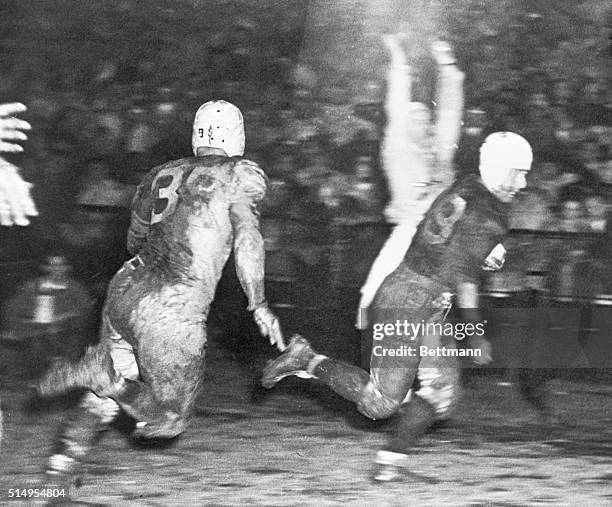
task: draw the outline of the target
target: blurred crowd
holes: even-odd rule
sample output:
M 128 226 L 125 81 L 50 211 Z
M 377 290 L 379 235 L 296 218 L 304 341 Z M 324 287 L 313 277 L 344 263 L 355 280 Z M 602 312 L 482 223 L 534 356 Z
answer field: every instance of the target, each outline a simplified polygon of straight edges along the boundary
M 262 165 L 270 179 L 268 196 L 260 211 L 268 256 L 268 272 L 278 278 L 343 271 L 340 264 L 364 275 L 386 232 L 382 210 L 388 196 L 377 156 L 382 128 L 383 79 L 366 81 L 356 96 L 351 85 L 327 84 L 314 66 L 299 60 L 309 2 L 296 1 L 224 2 L 186 2 L 116 0 L 79 6 L 79 2 L 63 0 L 53 3 L 7 1 L 0 10 L 5 52 L 0 63 L 0 102 L 19 100 L 29 106 L 28 120 L 34 126 L 25 154 L 17 160 L 26 179 L 35 183 L 35 198 L 41 215 L 34 233 L 43 243 L 68 250 L 77 271 L 102 287 L 125 257 L 124 242 L 130 199 L 143 174 L 157 164 L 190 155 L 190 130 L 194 112 L 202 102 L 221 97 L 238 105 L 244 113 L 248 156 Z M 489 132 L 503 128 L 522 134 L 534 146 L 535 160 L 529 187 L 512 211 L 512 228 L 567 232 L 606 232 L 612 197 L 612 99 L 605 18 L 611 9 L 601 7 L 603 18 L 584 10 L 584 4 L 598 6 L 598 2 L 579 2 L 575 9 L 549 9 L 546 2 L 470 2 L 452 3 L 453 25 L 445 34 L 455 48 L 466 77 L 467 105 L 456 163 L 458 174 L 476 171 L 477 147 Z M 422 76 L 414 92 L 426 96 L 431 82 Z M 421 75 L 427 76 L 428 62 L 421 62 Z M 382 71 L 386 62 L 382 56 L 377 64 Z

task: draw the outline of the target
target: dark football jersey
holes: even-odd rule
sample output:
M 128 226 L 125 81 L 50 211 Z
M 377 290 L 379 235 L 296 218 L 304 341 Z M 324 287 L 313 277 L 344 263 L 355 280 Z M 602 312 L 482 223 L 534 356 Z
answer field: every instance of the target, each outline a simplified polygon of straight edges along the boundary
M 405 257 L 404 261 L 411 270 L 435 280 L 454 291 L 460 282 L 469 282 L 478 283 L 484 262 L 496 245 L 502 242 L 508 227 L 508 206 L 497 199 L 482 183 L 477 177 L 470 176 L 458 181 L 437 197 L 425 215 L 419 226 Z

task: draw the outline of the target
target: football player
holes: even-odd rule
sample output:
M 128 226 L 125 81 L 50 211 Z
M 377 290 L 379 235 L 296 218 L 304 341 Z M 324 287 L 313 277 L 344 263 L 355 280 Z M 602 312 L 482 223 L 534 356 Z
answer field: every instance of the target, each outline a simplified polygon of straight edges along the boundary
M 507 230 L 508 206 L 518 191 L 526 186 L 526 173 L 531 169 L 532 151 L 528 142 L 519 135 L 508 132 L 497 132 L 487 137 L 480 150 L 479 175 L 460 180 L 438 196 L 424 216 L 402 262 L 382 283 L 371 306 L 369 320 L 373 330 L 370 371 L 319 354 L 313 350 L 307 340 L 299 336 L 293 337 L 285 352 L 266 366 L 262 380 L 264 387 L 270 388 L 286 376 L 293 375 L 317 379 L 345 398 L 354 402 L 361 413 L 372 419 L 383 419 L 399 413 L 387 447 L 378 452 L 375 479 L 381 481 L 398 480 L 410 465 L 409 453 L 422 435 L 438 420 L 446 419 L 457 402 L 459 393 L 459 362 L 454 336 L 442 333 L 433 324 L 443 324 L 454 297 L 474 331 L 467 342 L 482 363 L 490 360 L 490 343 L 476 330 L 482 322 L 478 313 L 478 285 L 481 269 L 501 268 L 504 259 L 503 238 Z M 410 326 L 421 324 L 420 333 Z M 412 389 L 417 377 L 419 382 L 416 391 Z
M 206 319 L 224 266 L 233 249 L 238 278 L 248 299 L 248 306 L 261 333 L 282 352 L 285 347 L 279 321 L 268 307 L 264 292 L 264 248 L 255 207 L 266 192 L 266 176 L 257 164 L 244 158 L 245 137 L 242 113 L 235 105 L 218 99 L 202 105 L 195 114 L 192 139 L 194 157 L 169 162 L 151 170 L 140 184 L 133 199 L 131 221 L 127 239 L 128 250 L 135 256 L 125 263 L 110 283 L 104 308 L 99 343 L 87 350 L 81 361 L 75 364 L 65 362 L 54 364 L 38 385 L 40 393 L 46 395 L 74 387 L 84 387 L 90 390 L 66 428 L 59 447 L 48 463 L 49 480 L 69 479 L 99 432 L 122 409 L 136 420 L 135 436 L 142 438 L 173 438 L 185 430 L 200 386 L 206 345 Z

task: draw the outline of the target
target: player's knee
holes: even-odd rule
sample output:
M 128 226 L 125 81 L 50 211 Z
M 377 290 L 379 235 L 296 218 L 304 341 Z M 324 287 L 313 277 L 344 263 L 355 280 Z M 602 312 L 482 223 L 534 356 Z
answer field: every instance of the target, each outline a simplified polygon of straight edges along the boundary
M 419 397 L 426 401 L 434 410 L 436 419 L 441 420 L 448 419 L 452 414 L 456 407 L 461 394 L 459 385 L 455 383 L 446 383 L 440 382 L 432 385 L 426 384 L 421 386 L 416 393 Z
M 144 421 L 136 423 L 136 428 L 133 435 L 138 438 L 153 439 L 164 439 L 164 440 L 176 438 L 186 430 L 188 425 L 188 419 L 182 415 L 168 411 L 160 419 L 153 421 Z
M 119 412 L 119 405 L 112 399 L 104 397 L 100 397 L 91 392 L 86 394 L 81 402 L 81 407 L 94 416 L 99 419 L 102 424 L 109 424 L 116 418 Z
M 374 420 L 383 419 L 390 417 L 400 408 L 401 402 L 388 396 L 384 395 L 372 381 L 365 385 L 365 386 L 362 392 L 362 397 L 357 406 L 358 410 L 367 417 Z

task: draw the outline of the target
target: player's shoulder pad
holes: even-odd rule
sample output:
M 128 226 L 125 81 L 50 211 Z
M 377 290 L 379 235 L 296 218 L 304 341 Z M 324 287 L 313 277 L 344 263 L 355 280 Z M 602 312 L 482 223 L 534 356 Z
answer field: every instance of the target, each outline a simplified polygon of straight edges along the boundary
M 238 158 L 235 163 L 234 170 L 235 172 L 242 173 L 240 172 L 252 173 L 264 179 L 267 185 L 268 181 L 267 176 L 261 167 L 255 162 L 248 159 L 242 158 Z
M 140 184 L 149 184 L 153 181 L 160 171 L 164 170 L 175 169 L 179 169 L 190 159 L 180 159 L 163 163 L 155 166 L 146 173 Z
M 459 184 L 456 193 L 466 201 L 467 205 L 465 214 L 469 216 L 470 221 L 493 231 L 505 230 L 507 227 L 508 215 L 508 209 L 507 205 L 498 200 L 476 177 L 468 177 Z
M 153 183 L 158 175 L 163 170 L 180 170 L 182 166 L 184 166 L 186 159 L 178 159 L 180 160 L 171 161 L 155 166 L 146 173 L 138 185 L 132 201 L 132 205 L 133 209 L 142 199 L 150 198 L 150 194 L 153 189 L 152 188 Z
M 239 194 L 245 194 L 256 201 L 263 199 L 267 189 L 268 179 L 264 171 L 256 162 L 243 158 L 236 158 L 233 170 L 234 176 L 234 185 L 235 191 Z
M 154 170 L 158 171 L 164 169 L 170 169 L 187 170 L 197 165 L 197 159 L 194 157 L 187 157 L 167 162 L 156 167 Z

